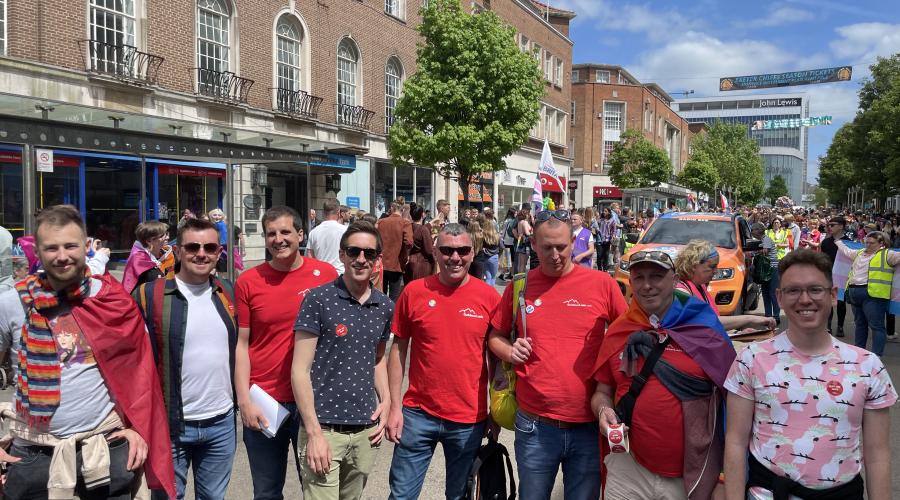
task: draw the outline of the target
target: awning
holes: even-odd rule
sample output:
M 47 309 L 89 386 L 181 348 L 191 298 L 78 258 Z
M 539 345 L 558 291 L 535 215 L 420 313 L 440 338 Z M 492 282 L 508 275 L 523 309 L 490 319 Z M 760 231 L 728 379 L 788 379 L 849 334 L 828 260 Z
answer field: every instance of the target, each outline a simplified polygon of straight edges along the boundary
M 542 173 L 540 176 L 543 191 L 563 193 L 563 189 L 561 189 L 559 184 L 554 178 Z M 567 185 L 566 177 L 560 176 L 559 178 L 563 186 Z

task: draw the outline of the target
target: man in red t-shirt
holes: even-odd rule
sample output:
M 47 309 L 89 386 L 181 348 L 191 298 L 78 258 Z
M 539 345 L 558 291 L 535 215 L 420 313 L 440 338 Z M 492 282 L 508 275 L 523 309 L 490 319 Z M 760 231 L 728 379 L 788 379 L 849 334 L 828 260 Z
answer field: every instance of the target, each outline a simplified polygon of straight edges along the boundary
M 486 395 L 488 376 L 484 353 L 484 344 L 492 312 L 499 301 L 499 295 L 493 287 L 467 274 L 474 256 L 472 239 L 466 228 L 460 224 L 448 223 L 440 231 L 434 253 L 440 273 L 407 283 L 397 302 L 393 322 L 395 338 L 389 358 L 389 381 L 392 406 L 387 426 L 388 438 L 396 444 L 390 471 L 390 499 L 418 499 L 436 444 L 441 442 L 446 460 L 446 499 L 463 498 L 468 474 L 484 434 L 488 412 Z M 411 343 L 409 385 L 401 404 L 401 393 L 407 355 Z
M 235 357 L 235 389 L 244 427 L 243 440 L 247 450 L 255 499 L 282 499 L 287 463 L 288 444 L 292 444 L 296 451 L 300 421 L 291 386 L 291 367 L 293 352 L 293 328 L 302 301 L 307 291 L 333 281 L 338 277 L 334 267 L 327 263 L 304 257 L 299 253 L 299 235 L 303 222 L 299 214 L 288 206 L 268 208 L 263 218 L 266 246 L 273 259 L 247 271 L 237 279 L 235 287 L 239 331 Z M 290 416 L 277 431 L 275 438 L 268 438 L 260 429 L 269 425 L 260 409 L 250 398 L 250 387 L 255 384 L 290 411 Z
M 513 288 L 508 286 L 492 317 L 489 347 L 498 358 L 516 365 L 517 382 L 516 395 L 519 408 L 515 423 L 516 430 L 515 449 L 520 484 L 519 493 L 522 500 L 549 499 L 559 467 L 562 464 L 566 499 L 597 499 L 600 491 L 598 433 L 595 413 L 591 410 L 590 400 L 595 388 L 592 371 L 607 325 L 625 311 L 627 306 L 616 284 L 608 274 L 572 264 L 573 231 L 567 210 L 541 211 L 536 215 L 532 246 L 540 261 L 540 266 L 529 272 L 525 292 L 526 329 L 522 327 L 521 315 L 512 316 Z M 513 321 L 517 322 L 517 337 L 514 342 L 509 339 Z

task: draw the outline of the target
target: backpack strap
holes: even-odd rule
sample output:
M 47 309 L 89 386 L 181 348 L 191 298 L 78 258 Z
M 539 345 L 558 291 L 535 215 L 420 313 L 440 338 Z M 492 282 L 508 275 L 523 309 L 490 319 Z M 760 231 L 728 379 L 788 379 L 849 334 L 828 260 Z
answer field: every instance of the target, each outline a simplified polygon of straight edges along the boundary
M 505 461 L 509 483 L 510 493 L 507 500 L 515 500 L 517 494 L 513 468 L 510 455 L 505 446 L 500 445 L 495 438 L 488 436 L 489 444 L 497 445 L 486 449 L 482 448 L 477 455 L 470 472 L 466 489 L 467 495 L 466 499 L 476 500 L 475 489 L 476 483 L 481 467 L 488 456 L 496 451 L 501 453 Z
M 665 339 L 657 343 L 647 357 L 639 374 L 633 377 L 628 391 L 619 401 L 615 408 L 615 411 L 620 421 L 630 428 L 634 406 L 638 397 L 652 373 L 654 366 L 660 358 L 671 338 L 668 334 Z

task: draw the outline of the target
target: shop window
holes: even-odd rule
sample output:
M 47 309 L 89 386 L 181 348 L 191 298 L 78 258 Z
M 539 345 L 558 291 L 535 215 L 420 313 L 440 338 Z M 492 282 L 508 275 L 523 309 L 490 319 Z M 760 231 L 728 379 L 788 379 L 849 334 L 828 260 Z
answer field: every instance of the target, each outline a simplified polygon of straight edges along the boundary
M 159 190 L 156 211 L 156 218 L 173 225 L 177 223 L 184 210 L 188 209 L 197 216 L 206 213 L 215 208 L 221 208 L 224 189 L 225 170 L 171 165 L 159 165 L 157 169 Z
M 23 176 L 21 162 L 21 153 L 12 151 L 0 151 L 0 198 L 2 198 L 2 205 L 0 205 L 0 226 L 4 227 L 15 237 L 24 236 L 24 199 Z
M 358 105 L 359 81 L 359 53 L 354 42 L 347 37 L 339 43 L 337 57 L 337 87 L 338 121 L 341 123 L 351 119 L 350 108 Z
M 141 186 L 141 171 L 140 162 L 136 160 L 127 160 L 84 157 L 84 212 L 88 235 L 106 241 L 106 246 L 113 250 L 112 259 L 125 260 L 135 239 L 134 232 L 140 220 L 140 211 L 142 197 Z
M 209 72 L 224 72 L 230 70 L 231 13 L 225 0 L 198 0 L 198 67 Z M 210 73 L 209 78 L 211 83 L 214 76 Z M 201 87 L 205 83 L 201 77 Z
M 303 31 L 299 23 L 289 14 L 283 14 L 278 21 L 276 29 L 277 67 L 277 88 L 289 91 L 296 91 L 301 89 L 301 73 L 302 69 L 301 58 L 301 53 L 303 38 Z
M 399 60 L 395 57 L 391 57 L 388 61 L 385 68 L 385 133 L 387 133 L 393 123 L 394 117 L 394 111 L 401 94 L 402 86 L 403 70 Z
M 426 168 L 422 168 L 416 167 L 415 188 L 415 199 L 416 203 L 428 209 L 431 207 L 434 201 L 432 190 L 432 177 L 434 170 Z

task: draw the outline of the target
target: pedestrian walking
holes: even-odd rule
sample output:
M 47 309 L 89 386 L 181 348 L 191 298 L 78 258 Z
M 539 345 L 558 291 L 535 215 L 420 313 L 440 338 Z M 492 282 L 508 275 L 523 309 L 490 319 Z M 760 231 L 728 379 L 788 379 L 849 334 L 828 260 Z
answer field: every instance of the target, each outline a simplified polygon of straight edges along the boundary
M 403 218 L 401 214 L 401 206 L 395 202 L 391 202 L 389 216 L 378 221 L 377 227 L 384 245 L 382 257 L 384 282 L 384 291 L 393 301 L 398 298 L 403 286 L 403 275 L 408 262 L 409 251 L 413 244 L 412 225 L 411 221 Z
M 480 225 L 482 234 L 482 243 L 481 250 L 475 258 L 481 262 L 481 266 L 483 270 L 483 276 L 479 278 L 482 279 L 489 285 L 494 286 L 497 278 L 499 266 L 499 255 L 502 250 L 502 242 L 495 222 L 483 215 L 476 216 L 476 222 Z
M 323 203 L 324 220 L 310 231 L 307 244 L 307 256 L 331 264 L 339 275 L 344 272 L 343 264 L 339 257 L 339 248 L 341 237 L 347 228 L 342 221 L 339 201 L 334 198 L 329 198 Z
M 404 272 L 404 282 L 409 283 L 417 279 L 433 274 L 435 271 L 435 265 L 433 247 L 433 241 L 430 227 L 423 224 L 424 214 L 424 207 L 414 204 L 410 210 L 410 215 L 412 219 L 412 227 L 413 243 L 409 253 L 409 260 Z
M 130 293 L 139 285 L 165 276 L 174 270 L 175 260 L 170 247 L 168 246 L 169 234 L 169 229 L 166 223 L 158 221 L 148 221 L 138 225 L 135 231 L 136 240 L 133 245 L 125 266 L 122 282 L 126 292 Z
M 846 235 L 846 219 L 841 216 L 835 216 L 829 220 L 827 224 L 829 235 L 823 239 L 820 246 L 822 251 L 828 256 L 833 267 L 838 252 L 837 241 L 851 241 Z M 829 333 L 835 332 L 835 336 L 840 337 L 845 337 L 844 327 L 846 312 L 846 301 L 836 301 L 836 304 L 832 307 L 827 326 Z M 835 310 L 837 313 L 837 329 L 833 330 L 831 326 Z
M 588 268 L 592 268 L 592 256 L 595 250 L 592 248 L 593 238 L 589 225 L 592 223 L 584 217 L 585 211 L 581 210 L 572 214 L 573 240 L 572 259 L 575 264 Z

